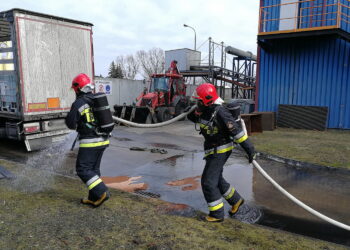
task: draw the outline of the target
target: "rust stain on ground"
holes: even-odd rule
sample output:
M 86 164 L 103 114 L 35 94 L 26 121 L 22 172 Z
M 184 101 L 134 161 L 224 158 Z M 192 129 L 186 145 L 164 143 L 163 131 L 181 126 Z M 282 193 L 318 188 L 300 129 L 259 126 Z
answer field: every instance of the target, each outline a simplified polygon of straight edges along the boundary
M 133 183 L 143 177 L 141 176 L 134 177 L 122 176 L 116 176 L 114 177 L 101 177 L 101 178 L 106 185 L 111 188 L 122 190 L 128 192 L 134 192 L 138 190 L 144 190 L 148 189 L 148 184 L 144 183 Z
M 167 183 L 166 184 L 170 186 L 184 186 L 181 188 L 183 192 L 184 191 L 194 190 L 200 187 L 200 184 L 199 179 L 202 177 L 201 176 L 197 176 L 193 177 L 189 177 L 184 179 L 172 181 Z
M 168 203 L 160 205 L 157 206 L 157 210 L 160 212 L 164 212 L 181 211 L 187 209 L 189 206 L 185 204 Z
M 197 212 L 196 211 L 196 210 L 189 206 L 185 204 L 181 204 L 166 202 L 156 207 L 157 211 L 161 214 L 165 214 L 176 215 L 187 217 L 195 217 Z

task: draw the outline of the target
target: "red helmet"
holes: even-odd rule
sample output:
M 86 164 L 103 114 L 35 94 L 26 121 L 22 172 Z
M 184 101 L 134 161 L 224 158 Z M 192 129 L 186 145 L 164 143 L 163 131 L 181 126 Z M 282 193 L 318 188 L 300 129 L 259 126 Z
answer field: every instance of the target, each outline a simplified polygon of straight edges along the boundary
M 87 86 L 89 87 L 89 91 L 91 91 L 93 88 L 90 78 L 86 74 L 82 73 L 80 73 L 73 79 L 72 83 L 72 87 L 77 94 L 79 91 L 80 90 L 84 92 L 86 92 L 82 89 Z
M 192 94 L 192 98 L 201 100 L 205 106 L 208 106 L 214 103 L 219 97 L 217 94 L 217 92 L 214 85 L 210 83 L 204 83 L 199 86 L 196 89 L 193 95 Z

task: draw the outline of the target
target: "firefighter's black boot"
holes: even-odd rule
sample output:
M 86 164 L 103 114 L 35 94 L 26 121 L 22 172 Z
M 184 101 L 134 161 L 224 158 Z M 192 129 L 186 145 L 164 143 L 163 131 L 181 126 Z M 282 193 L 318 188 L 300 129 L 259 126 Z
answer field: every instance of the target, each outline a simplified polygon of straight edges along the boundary
M 244 201 L 244 200 L 242 197 L 240 200 L 233 205 L 232 206 L 229 212 L 230 217 L 231 216 L 234 216 L 237 212 L 240 206 L 243 205 Z
M 204 217 L 204 220 L 207 222 L 217 222 L 215 223 L 223 222 L 224 220 L 224 218 L 216 218 L 209 215 L 208 215 Z
M 83 204 L 90 205 L 94 207 L 98 207 L 103 204 L 103 203 L 109 199 L 110 195 L 108 191 L 107 191 L 103 193 L 98 200 L 94 201 L 90 198 L 90 196 L 89 194 L 89 198 L 85 198 L 81 199 L 81 203 Z

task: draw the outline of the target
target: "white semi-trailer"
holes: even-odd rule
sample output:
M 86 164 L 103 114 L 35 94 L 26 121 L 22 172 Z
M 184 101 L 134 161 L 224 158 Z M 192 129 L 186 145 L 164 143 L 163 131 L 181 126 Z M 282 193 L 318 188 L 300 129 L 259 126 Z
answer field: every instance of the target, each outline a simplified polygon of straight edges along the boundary
M 12 9 L 0 13 L 0 137 L 24 141 L 28 151 L 40 149 L 47 146 L 53 142 L 63 139 L 68 132 L 64 122 L 64 118 L 69 110 L 71 105 L 75 98 L 74 93 L 70 88 L 73 77 L 80 73 L 85 73 L 93 79 L 94 74 L 92 24 L 84 22 L 18 9 Z

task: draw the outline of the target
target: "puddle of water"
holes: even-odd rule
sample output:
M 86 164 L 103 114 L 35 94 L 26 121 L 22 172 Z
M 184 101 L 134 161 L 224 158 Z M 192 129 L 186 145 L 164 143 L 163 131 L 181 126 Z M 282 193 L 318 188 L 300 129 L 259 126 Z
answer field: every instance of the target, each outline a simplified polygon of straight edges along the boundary
M 106 177 L 101 177 L 101 178 L 108 187 L 121 190 L 128 192 L 134 192 L 138 190 L 147 190 L 148 186 L 148 184 L 144 183 L 134 183 L 142 178 L 142 176 L 131 177 L 125 176 L 108 177 L 104 176 Z
M 135 176 L 139 175 L 143 176 L 142 182 L 149 184 L 148 189 L 149 192 L 160 194 L 162 199 L 163 200 L 179 204 L 186 204 L 198 210 L 205 212 L 207 212 L 207 205 L 202 193 L 200 182 L 201 175 L 205 164 L 203 157 L 203 152 L 199 153 L 190 153 L 179 155 L 174 155 L 167 158 L 133 168 L 128 168 L 127 176 Z M 252 169 L 247 166 L 247 160 L 244 158 L 236 158 L 234 162 L 230 162 L 230 164 L 224 168 L 224 178 L 228 181 L 245 197 L 247 202 L 252 200 L 253 196 L 251 186 L 247 185 L 252 178 Z M 238 187 L 237 183 L 243 184 Z
M 263 167 L 271 176 L 277 182 L 290 193 L 311 207 L 337 220 L 350 224 L 350 214 L 348 209 L 350 208 L 350 176 L 340 176 L 333 172 L 331 173 L 321 170 L 315 171 L 296 169 L 272 162 L 260 161 Z M 275 213 L 285 215 L 289 215 L 293 214 L 298 215 L 297 217 L 309 220 L 316 220 L 314 216 L 300 209 L 275 189 L 256 171 L 254 171 L 254 191 L 255 199 L 266 208 Z M 271 196 L 276 197 L 271 200 Z
M 254 206 L 250 206 L 244 203 L 243 206 L 242 204 L 236 214 L 231 217 L 245 223 L 252 224 L 258 223 L 263 217 L 263 212 L 258 207 Z
M 293 203 L 271 185 L 258 171 L 248 164 L 246 158 L 235 155 L 229 159 L 224 169 L 224 178 L 235 187 L 244 198 L 249 206 L 258 207 L 263 210 L 264 216 L 259 224 L 282 229 L 288 231 L 338 243 L 350 246 L 350 234 L 316 218 Z M 258 160 L 260 165 L 284 188 L 299 199 L 320 212 L 343 223 L 350 224 L 350 176 L 341 176 L 333 172 L 302 170 L 271 161 Z M 176 155 L 151 163 L 129 169 L 129 176 L 143 175 L 142 182 L 149 184 L 147 191 L 160 194 L 163 200 L 178 204 L 184 204 L 207 213 L 207 206 L 200 187 L 200 177 L 204 168 L 203 153 L 188 153 L 183 155 Z M 229 205 L 225 204 L 226 214 Z
M 339 174 L 335 171 L 322 170 L 298 169 L 275 162 L 264 160 L 259 160 L 259 163 L 270 176 L 284 188 L 294 196 L 309 206 L 331 218 L 346 224 L 350 225 L 350 175 Z M 350 232 L 334 226 L 317 218 L 295 204 L 284 196 L 278 191 L 254 169 L 253 184 L 254 197 L 257 203 L 263 207 L 264 211 L 264 217 L 260 224 L 277 228 L 296 233 L 350 246 Z

